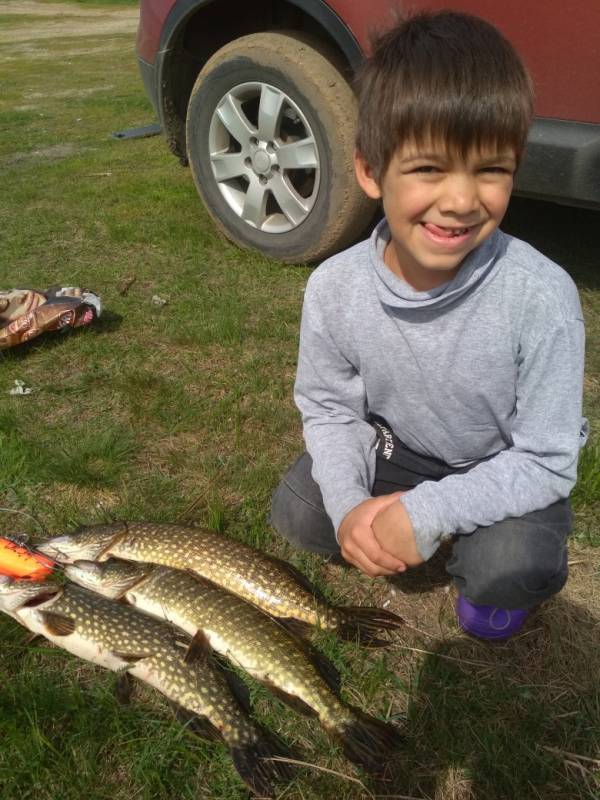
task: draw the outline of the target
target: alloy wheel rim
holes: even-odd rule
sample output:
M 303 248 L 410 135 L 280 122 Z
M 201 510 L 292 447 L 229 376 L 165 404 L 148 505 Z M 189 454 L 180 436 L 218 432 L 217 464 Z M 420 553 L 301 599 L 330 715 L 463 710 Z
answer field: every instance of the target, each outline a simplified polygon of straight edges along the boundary
M 306 117 L 296 103 L 280 89 L 264 82 L 245 82 L 232 88 L 221 98 L 212 116 L 209 131 L 209 149 L 212 172 L 220 192 L 229 207 L 237 217 L 250 226 L 265 233 L 285 233 L 295 229 L 305 221 L 314 206 L 319 188 L 321 172 L 319 153 L 315 137 Z

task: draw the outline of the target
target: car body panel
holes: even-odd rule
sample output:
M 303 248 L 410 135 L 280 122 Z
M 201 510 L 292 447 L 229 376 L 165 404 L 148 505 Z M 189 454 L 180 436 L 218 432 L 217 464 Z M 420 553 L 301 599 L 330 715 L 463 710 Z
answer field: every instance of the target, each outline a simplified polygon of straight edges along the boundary
M 178 0 L 144 0 L 142 4 L 138 29 L 136 47 L 138 58 L 150 65 L 154 64 L 160 47 L 161 37 L 165 21 Z
M 450 4 L 444 0 L 411 0 L 411 10 L 442 10 L 451 6 L 452 10 L 468 12 L 489 20 L 510 39 L 531 71 L 536 89 L 536 115 L 541 116 L 600 124 L 600 0 L 531 0 L 527 3 L 517 0 L 456 0 Z M 387 0 L 368 0 L 369 13 L 365 15 L 365 5 L 351 0 L 329 0 L 329 4 L 351 29 L 363 50 L 368 52 L 370 36 L 394 23 L 394 7 L 398 8 L 405 3 L 391 3 Z
M 452 9 L 472 13 L 487 19 L 498 27 L 513 43 L 532 73 L 536 91 L 535 109 L 536 115 L 528 142 L 528 150 L 516 180 L 516 191 L 526 195 L 571 204 L 600 209 L 600 0 L 531 0 L 526 5 L 520 0 L 454 0 Z M 171 150 L 185 163 L 185 111 L 190 87 L 173 71 L 180 60 L 180 48 L 187 26 L 198 23 L 204 12 L 227 7 L 227 0 L 142 0 L 137 43 L 138 58 L 145 88 L 157 112 Z M 353 69 L 368 52 L 372 36 L 393 24 L 398 15 L 398 8 L 407 6 L 397 0 L 369 0 L 369 4 L 346 0 L 272 0 L 271 7 L 296 8 L 312 19 L 338 48 Z M 447 0 L 410 0 L 410 10 L 438 10 L 449 7 Z M 198 71 L 203 64 L 197 53 L 194 57 Z M 241 35 L 239 28 L 230 38 Z

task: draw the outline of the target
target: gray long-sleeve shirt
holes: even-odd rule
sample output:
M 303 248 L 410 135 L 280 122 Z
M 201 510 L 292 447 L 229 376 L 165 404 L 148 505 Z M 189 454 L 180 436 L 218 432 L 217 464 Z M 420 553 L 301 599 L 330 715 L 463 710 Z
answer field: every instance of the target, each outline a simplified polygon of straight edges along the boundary
M 575 483 L 578 452 L 586 439 L 587 424 L 581 415 L 584 351 L 583 318 L 576 287 L 565 271 L 527 244 L 498 231 L 468 256 L 453 280 L 431 291 L 417 292 L 393 273 L 383 263 L 383 253 L 390 234 L 384 219 L 369 239 L 325 261 L 308 279 L 303 310 L 295 398 L 302 415 L 306 446 L 313 460 L 313 473 L 336 531 L 347 512 L 369 497 L 374 478 L 376 436 L 366 417 L 371 413 L 382 416 L 408 448 L 456 467 L 474 465 L 468 472 L 421 484 L 402 496 L 422 556 L 429 559 L 445 535 L 463 533 L 541 508 L 567 496 Z

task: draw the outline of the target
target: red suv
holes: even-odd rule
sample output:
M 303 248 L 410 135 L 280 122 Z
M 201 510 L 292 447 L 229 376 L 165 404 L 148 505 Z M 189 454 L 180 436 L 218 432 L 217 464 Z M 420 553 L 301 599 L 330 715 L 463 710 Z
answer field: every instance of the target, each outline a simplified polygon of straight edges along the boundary
M 229 239 L 287 262 L 314 262 L 358 239 L 375 213 L 355 183 L 351 165 L 356 104 L 350 83 L 354 70 L 368 52 L 370 35 L 394 23 L 394 0 L 255 0 L 239 3 L 222 0 L 142 0 L 137 49 L 142 78 L 172 152 L 191 167 L 196 187 L 215 223 Z M 451 7 L 487 18 L 510 38 L 531 70 L 536 86 L 536 118 L 530 136 L 528 151 L 517 178 L 516 190 L 524 195 L 600 209 L 600 73 L 597 58 L 600 17 L 600 0 L 580 0 L 569 9 L 563 0 L 503 0 L 456 0 Z M 448 8 L 448 4 L 438 0 L 411 0 L 411 10 Z

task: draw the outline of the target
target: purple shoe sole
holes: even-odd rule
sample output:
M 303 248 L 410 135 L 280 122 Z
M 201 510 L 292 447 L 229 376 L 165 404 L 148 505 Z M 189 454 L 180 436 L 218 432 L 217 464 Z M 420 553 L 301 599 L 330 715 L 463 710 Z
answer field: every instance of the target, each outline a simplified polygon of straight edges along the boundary
M 509 638 L 518 632 L 529 615 L 529 609 L 504 609 L 486 605 L 476 605 L 470 602 L 466 597 L 459 595 L 457 602 L 456 609 L 459 624 L 464 631 L 479 638 L 490 640 L 499 640 Z

